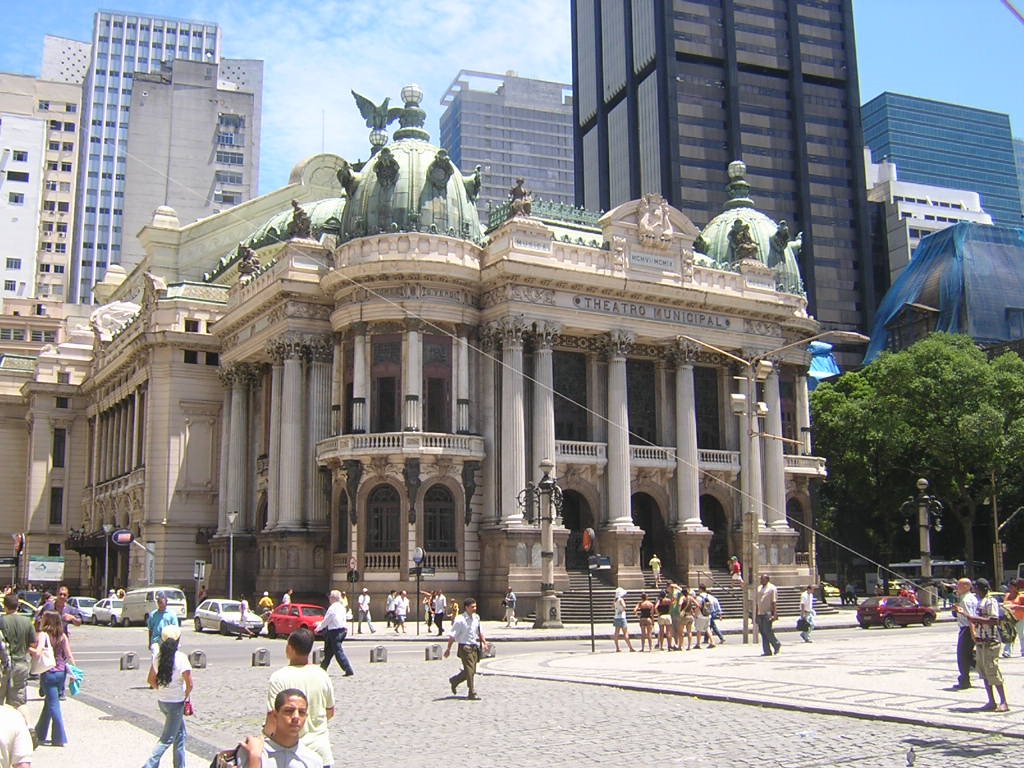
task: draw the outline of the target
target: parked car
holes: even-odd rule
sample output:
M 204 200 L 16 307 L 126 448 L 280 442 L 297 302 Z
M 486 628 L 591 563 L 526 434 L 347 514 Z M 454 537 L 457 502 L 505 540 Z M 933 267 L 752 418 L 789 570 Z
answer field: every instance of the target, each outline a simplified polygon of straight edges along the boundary
M 104 598 L 96 603 L 93 608 L 92 617 L 92 623 L 97 624 L 104 623 L 113 626 L 120 623 L 123 604 L 123 600 L 114 598 Z
M 879 625 L 888 628 L 916 623 L 920 623 L 927 627 L 936 620 L 936 612 L 934 608 L 924 606 L 914 600 L 897 596 L 877 596 L 867 598 L 857 608 L 857 619 L 860 626 L 865 629 L 871 626 Z
M 194 615 L 194 626 L 196 631 L 200 633 L 207 629 L 217 631 L 223 634 L 237 633 L 233 628 L 243 625 L 243 620 L 240 601 L 225 599 L 207 599 L 200 604 Z M 252 632 L 259 633 L 263 627 L 263 620 L 255 613 L 250 610 L 244 619 L 244 626 Z
M 68 598 L 67 604 L 77 609 L 82 619 L 83 623 L 93 623 L 93 610 L 96 603 L 97 602 L 95 598 L 84 596 L 73 596 Z
M 42 604 L 43 593 L 38 591 L 19 591 L 18 594 L 20 600 L 31 604 L 37 608 Z
M 279 605 L 274 608 L 267 619 L 267 633 L 270 638 L 275 638 L 280 635 L 286 637 L 294 630 L 304 626 L 315 632 L 315 626 L 325 617 L 326 609 L 314 604 L 292 603 Z
M 134 589 L 126 593 L 123 599 L 121 622 L 122 626 L 139 625 L 145 625 L 150 613 L 157 609 L 157 598 L 161 594 L 168 599 L 168 610 L 177 616 L 180 622 L 184 622 L 187 615 L 187 601 L 185 595 L 178 587 L 170 586 L 159 586 Z
M 18 613 L 26 616 L 34 621 L 38 613 L 38 607 L 32 603 L 25 600 L 19 600 Z
M 841 597 L 841 592 L 838 587 L 826 581 L 821 581 L 820 586 L 821 594 L 827 599 L 837 598 Z

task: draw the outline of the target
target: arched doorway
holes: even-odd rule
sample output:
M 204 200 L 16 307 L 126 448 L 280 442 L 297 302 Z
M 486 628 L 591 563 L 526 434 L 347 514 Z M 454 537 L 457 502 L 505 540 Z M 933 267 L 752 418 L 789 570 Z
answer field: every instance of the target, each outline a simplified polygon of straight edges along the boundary
M 807 513 L 800 501 L 796 498 L 787 499 L 786 508 L 787 519 L 791 528 L 796 529 L 798 536 L 795 552 L 805 553 L 809 551 L 809 521 Z
M 396 571 L 401 567 L 401 500 L 398 492 L 392 485 L 382 484 L 372 490 L 368 496 L 366 508 L 366 524 L 363 532 L 364 540 L 364 570 Z
M 563 494 L 562 521 L 564 526 L 569 530 L 565 553 L 565 563 L 567 569 L 576 570 L 585 569 L 587 565 L 587 554 L 582 551 L 583 532 L 587 527 L 596 528 L 594 518 L 588 503 L 583 495 L 573 490 L 566 490 Z
M 631 495 L 631 512 L 633 523 L 644 531 L 640 549 L 640 562 L 642 568 L 646 568 L 653 555 L 657 554 L 665 570 L 669 573 L 675 573 L 675 550 L 672 537 L 665 523 L 657 501 L 650 495 L 642 492 Z
M 710 495 L 702 495 L 699 500 L 700 518 L 703 525 L 712 531 L 712 537 L 709 546 L 709 564 L 712 569 L 723 569 L 730 556 L 728 534 L 728 524 L 724 510 L 718 499 Z

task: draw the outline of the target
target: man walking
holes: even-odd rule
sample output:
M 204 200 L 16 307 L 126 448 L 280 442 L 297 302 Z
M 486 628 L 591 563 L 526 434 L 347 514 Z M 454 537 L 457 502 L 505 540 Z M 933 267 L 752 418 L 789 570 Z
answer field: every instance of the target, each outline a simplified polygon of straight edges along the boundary
M 159 650 L 163 628 L 169 625 L 180 625 L 177 615 L 167 610 L 168 599 L 164 593 L 160 592 L 157 597 L 157 609 L 151 613 L 147 621 L 147 629 L 151 652 L 154 658 Z
M 956 651 L 958 671 L 958 680 L 953 690 L 963 690 L 971 687 L 970 672 L 975 649 L 975 645 L 971 629 L 971 617 L 978 616 L 978 600 L 972 591 L 973 584 L 969 578 L 962 578 L 957 581 L 956 590 L 958 597 L 957 603 L 953 609 L 957 616 L 958 632 Z
M 774 632 L 773 624 L 777 619 L 777 587 L 770 582 L 769 574 L 762 574 L 760 578 L 760 586 L 757 593 L 757 627 L 761 637 L 763 656 L 777 655 L 780 651 L 781 645 Z
M 1000 607 L 994 598 L 989 596 L 990 586 L 988 580 L 980 577 L 975 583 L 978 602 L 977 615 L 967 617 L 974 638 L 977 658 L 977 669 L 984 682 L 988 701 L 984 708 L 987 711 L 1008 712 L 1004 683 L 999 664 L 1001 641 L 999 629 L 1000 617 Z M 993 694 L 993 687 L 998 692 L 1000 701 L 997 706 Z
M 800 607 L 800 618 L 802 622 L 802 628 L 800 632 L 800 637 L 807 643 L 812 643 L 810 634 L 814 627 L 814 622 L 816 615 L 814 607 L 813 585 L 808 585 L 801 596 Z
M 336 659 L 345 676 L 355 675 L 353 669 L 343 649 L 342 645 L 347 635 L 347 613 L 340 590 L 332 590 L 329 594 L 329 607 L 324 617 L 316 626 L 315 632 L 324 632 L 325 636 L 324 646 L 325 656 L 321 664 L 322 669 L 326 672 L 332 659 Z
M 267 714 L 263 732 L 271 733 L 274 723 L 275 702 L 278 694 L 287 689 L 297 689 L 305 694 L 308 704 L 308 715 L 300 734 L 301 743 L 319 756 L 323 761 L 325 768 L 332 768 L 333 759 L 327 723 L 335 715 L 335 701 L 332 681 L 326 672 L 317 665 L 309 663 L 309 657 L 315 641 L 313 633 L 307 627 L 300 627 L 289 635 L 286 647 L 286 656 L 289 663 L 272 674 L 268 685 L 267 698 Z
M 710 646 L 712 633 L 717 638 L 719 643 L 725 643 L 725 638 L 717 624 L 722 617 L 722 610 L 720 602 L 716 596 L 708 592 L 706 585 L 700 583 L 699 590 L 701 599 L 709 604 L 710 614 L 709 630 L 706 634 L 705 640 Z
M 505 609 L 505 614 L 506 628 L 517 626 L 518 622 L 516 615 L 517 596 L 510 585 L 502 602 Z
M 393 621 L 395 632 L 399 632 L 406 633 L 405 624 L 410 605 L 410 602 L 406 590 L 402 590 L 396 597 L 393 605 L 394 617 Z
M 479 700 L 475 687 L 475 674 L 481 648 L 486 651 L 489 645 L 483 635 L 475 599 L 467 598 L 463 605 L 463 613 L 454 619 L 448 637 L 448 644 L 443 656 L 448 659 L 453 644 L 458 643 L 458 655 L 462 663 L 462 671 L 449 679 L 450 687 L 453 695 L 457 695 L 458 686 L 463 682 L 467 682 L 469 700 Z
M 30 670 L 29 646 L 36 642 L 36 634 L 31 619 L 18 613 L 19 599 L 16 594 L 10 593 L 3 597 L 4 614 L 0 619 L 0 630 L 6 638 L 11 658 L 11 668 L 0 684 L 0 704 L 8 704 L 16 708 L 24 706 L 27 699 L 26 688 Z
M 660 577 L 662 566 L 662 562 L 656 553 L 654 553 L 648 563 L 653 573 L 656 587 L 660 587 Z
M 364 587 L 357 600 L 357 633 L 362 634 L 362 625 L 365 620 L 371 633 L 375 633 L 375 629 L 372 623 L 370 611 L 370 606 L 371 600 L 368 589 Z
M 445 619 L 447 611 L 447 598 L 443 591 L 439 590 L 433 598 L 431 607 L 433 614 L 434 625 L 437 627 L 439 637 L 443 635 L 443 623 Z

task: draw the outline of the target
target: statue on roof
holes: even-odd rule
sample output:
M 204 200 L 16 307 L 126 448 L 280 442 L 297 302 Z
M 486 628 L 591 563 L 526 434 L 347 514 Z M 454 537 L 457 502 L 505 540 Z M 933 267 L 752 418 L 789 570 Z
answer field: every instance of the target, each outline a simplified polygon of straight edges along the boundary
M 259 270 L 261 266 L 260 262 L 254 250 L 243 243 L 240 243 L 237 250 L 237 254 L 239 261 L 238 266 L 238 270 L 240 277 L 240 282 L 247 283 Z
M 516 185 L 511 189 L 509 193 L 511 201 L 511 210 L 512 216 L 530 216 L 532 211 L 532 204 L 533 198 L 531 193 L 525 186 L 525 180 L 522 176 L 516 179 Z
M 468 177 L 464 178 L 464 183 L 467 195 L 471 202 L 475 202 L 478 198 L 482 183 L 482 169 L 480 164 L 475 166 L 473 175 Z
M 638 214 L 638 237 L 642 244 L 662 249 L 667 248 L 671 242 L 674 230 L 669 219 L 669 209 L 667 201 L 660 195 L 656 193 L 651 193 L 643 196 Z
M 392 122 L 400 118 L 403 112 L 401 108 L 389 108 L 390 97 L 384 99 L 380 105 L 375 105 L 370 99 L 353 91 L 351 91 L 361 115 L 366 122 L 366 126 L 372 129 L 383 130 Z
M 301 207 L 297 201 L 293 199 L 291 202 L 293 213 L 292 218 L 287 228 L 289 239 L 307 239 L 311 237 L 311 221 L 309 216 Z
M 738 261 L 744 259 L 757 259 L 759 249 L 751 234 L 749 224 L 737 218 L 734 222 L 729 232 L 728 237 L 730 245 L 734 255 L 733 261 Z
M 445 192 L 448 182 L 455 170 L 446 150 L 439 149 L 427 170 L 427 177 L 434 190 L 437 194 L 441 194 Z

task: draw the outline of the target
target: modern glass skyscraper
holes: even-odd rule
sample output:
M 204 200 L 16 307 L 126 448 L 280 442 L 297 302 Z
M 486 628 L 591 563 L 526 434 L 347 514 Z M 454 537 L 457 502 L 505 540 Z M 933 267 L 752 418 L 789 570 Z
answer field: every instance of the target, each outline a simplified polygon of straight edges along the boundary
M 461 70 L 453 81 L 441 103 L 447 108 L 440 118 L 440 143 L 460 169 L 469 172 L 478 164 L 484 168 L 483 183 L 478 201 L 482 221 L 486 222 L 487 208 L 506 201 L 517 177 L 522 175 L 528 189 L 538 198 L 572 205 L 574 197 L 574 172 L 572 134 L 572 101 L 570 85 L 519 77 L 513 71 L 503 75 Z
M 985 110 L 886 92 L 864 104 L 861 110 L 865 144 L 870 147 L 875 162 L 890 161 L 898 166 L 901 180 L 969 190 L 980 193 L 982 206 L 997 224 L 1020 226 L 1022 213 L 1009 116 Z
M 589 209 L 606 209 L 647 192 L 659 192 L 702 227 L 724 207 L 728 162 L 743 159 L 757 208 L 804 234 L 801 267 L 811 310 L 827 328 L 868 328 L 874 308 L 873 271 L 870 261 L 858 106 L 859 98 L 851 2 L 801 0 L 573 0 L 572 7 L 575 105 L 576 201 Z

